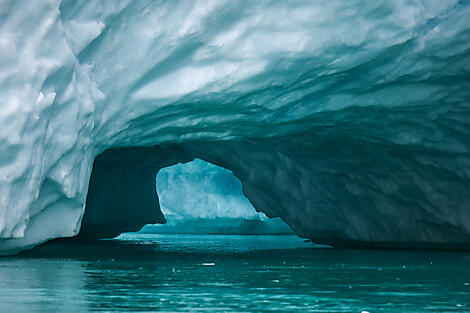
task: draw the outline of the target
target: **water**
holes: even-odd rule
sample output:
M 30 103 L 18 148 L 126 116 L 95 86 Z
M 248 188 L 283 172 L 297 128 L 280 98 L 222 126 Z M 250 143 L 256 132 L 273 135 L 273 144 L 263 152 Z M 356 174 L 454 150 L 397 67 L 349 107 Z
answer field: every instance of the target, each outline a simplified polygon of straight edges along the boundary
M 319 248 L 294 236 L 225 236 L 126 234 L 118 240 L 106 241 L 90 244 L 56 242 L 16 257 L 0 258 L 0 312 L 52 312 L 115 311 L 206 312 L 448 312 L 470 312 L 470 254 L 456 252 L 340 250 Z

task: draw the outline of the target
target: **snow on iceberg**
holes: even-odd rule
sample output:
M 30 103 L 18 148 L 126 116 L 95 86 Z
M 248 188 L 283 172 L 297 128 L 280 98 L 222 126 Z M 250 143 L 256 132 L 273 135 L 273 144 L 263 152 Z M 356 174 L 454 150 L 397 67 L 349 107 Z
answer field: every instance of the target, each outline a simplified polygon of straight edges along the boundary
M 155 172 L 163 167 L 200 158 L 233 171 L 243 184 L 243 191 L 255 208 L 271 216 L 280 216 L 298 234 L 320 243 L 341 245 L 428 246 L 467 246 L 470 242 L 470 25 L 468 1 L 307 1 L 234 2 L 224 1 L 131 1 L 105 2 L 64 0 L 6 1 L 0 7 L 0 250 L 8 254 L 57 237 L 72 236 L 80 232 L 96 226 L 111 227 L 110 233 L 130 229 L 163 219 L 154 195 Z

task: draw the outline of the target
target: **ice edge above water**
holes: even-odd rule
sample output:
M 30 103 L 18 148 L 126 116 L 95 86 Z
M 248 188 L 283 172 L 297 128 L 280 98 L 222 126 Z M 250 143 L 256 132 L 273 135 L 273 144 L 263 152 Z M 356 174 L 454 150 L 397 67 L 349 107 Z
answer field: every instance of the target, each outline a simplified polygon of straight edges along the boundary
M 298 234 L 319 243 L 407 247 L 436 246 L 467 247 L 470 242 L 470 74 L 470 8 L 467 1 L 400 1 L 378 3 L 374 1 L 310 1 L 245 3 L 222 1 L 173 1 L 169 2 L 125 1 L 117 2 L 51 1 L 8 1 L 0 6 L 0 225 L 0 250 L 9 253 L 33 246 L 52 238 L 72 236 L 79 232 L 87 198 L 91 222 L 125 231 L 162 218 L 156 195 L 147 193 L 156 186 L 144 186 L 160 168 L 199 158 L 231 170 L 242 182 L 244 193 L 256 209 L 270 216 L 280 216 Z M 90 178 L 95 158 L 105 151 L 105 156 L 94 167 L 95 178 L 110 183 L 89 192 Z

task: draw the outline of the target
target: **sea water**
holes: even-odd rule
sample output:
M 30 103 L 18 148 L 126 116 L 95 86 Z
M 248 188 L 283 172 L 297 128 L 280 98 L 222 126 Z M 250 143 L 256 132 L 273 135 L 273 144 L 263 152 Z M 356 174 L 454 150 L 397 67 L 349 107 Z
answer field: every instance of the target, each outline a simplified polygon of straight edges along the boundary
M 106 312 L 127 311 L 152 312 L 401 312 L 470 312 L 470 254 L 464 252 L 356 250 L 341 250 L 318 246 L 294 236 L 175 235 L 125 234 L 113 240 L 105 240 L 93 243 L 80 243 L 64 241 L 53 242 L 17 256 L 0 258 L 0 312 L 69 312 L 99 311 Z

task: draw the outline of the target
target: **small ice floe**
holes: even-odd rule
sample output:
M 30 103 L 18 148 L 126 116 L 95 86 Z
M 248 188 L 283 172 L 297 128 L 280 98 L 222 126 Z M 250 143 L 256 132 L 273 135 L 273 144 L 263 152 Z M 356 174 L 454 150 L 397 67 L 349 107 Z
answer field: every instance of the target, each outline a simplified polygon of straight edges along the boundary
M 363 311 L 360 313 L 371 313 L 368 311 Z
M 199 265 L 206 266 L 215 266 L 215 263 L 202 263 Z

